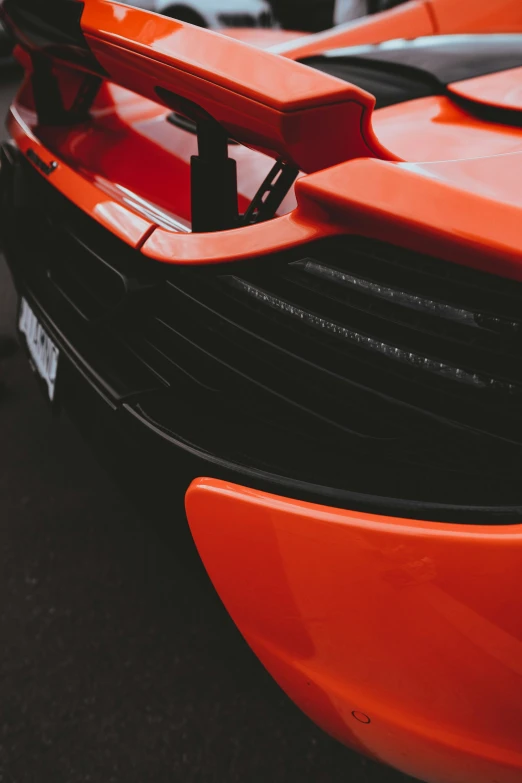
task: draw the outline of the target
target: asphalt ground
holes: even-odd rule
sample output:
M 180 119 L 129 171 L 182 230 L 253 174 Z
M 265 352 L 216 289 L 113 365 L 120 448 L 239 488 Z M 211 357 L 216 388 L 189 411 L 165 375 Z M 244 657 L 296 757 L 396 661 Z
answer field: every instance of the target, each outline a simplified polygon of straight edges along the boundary
M 248 649 L 207 583 L 166 543 L 151 520 L 137 514 L 127 497 L 113 484 L 65 416 L 53 417 L 20 349 L 11 358 L 0 360 L 0 783 L 197 783 L 267 782 L 274 783 L 406 783 L 407 778 L 347 750 L 316 728 L 284 695 Z M 14 333 L 17 300 L 4 261 L 0 258 L 0 336 Z M 0 72 L 0 112 L 4 117 L 16 84 L 16 71 Z M 184 519 L 173 519 L 171 524 L 184 525 Z

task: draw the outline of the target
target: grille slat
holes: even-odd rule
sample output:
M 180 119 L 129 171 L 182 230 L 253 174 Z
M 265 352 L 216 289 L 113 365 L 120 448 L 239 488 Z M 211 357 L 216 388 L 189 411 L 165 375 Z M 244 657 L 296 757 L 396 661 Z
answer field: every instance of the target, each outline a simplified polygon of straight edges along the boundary
M 360 301 L 367 301 L 364 308 L 370 312 L 377 311 L 382 301 L 395 307 L 395 319 L 406 324 L 409 312 L 401 319 L 398 314 L 401 309 L 411 310 L 427 317 L 426 322 L 432 326 L 430 332 L 443 336 L 446 332 L 444 328 L 444 321 L 464 327 L 460 332 L 460 341 L 472 344 L 476 342 L 487 348 L 488 344 L 484 334 L 478 334 L 468 331 L 471 329 L 492 332 L 491 339 L 496 334 L 501 334 L 507 337 L 519 336 L 522 331 L 522 322 L 494 316 L 488 313 L 450 304 L 440 299 L 432 299 L 429 295 L 410 291 L 410 286 L 391 286 L 363 277 L 309 260 L 296 263 L 296 267 L 314 278 L 315 283 L 318 279 L 337 287 L 343 287 L 361 295 Z M 307 283 L 310 287 L 313 281 L 309 279 Z M 415 323 L 420 327 L 422 320 Z M 393 313 L 393 307 L 388 312 Z
M 182 329 L 191 340 L 195 350 L 199 351 L 199 359 L 212 357 L 214 376 L 226 369 L 227 375 L 220 391 L 227 396 L 233 390 L 235 399 L 245 398 L 255 402 L 258 410 L 262 407 L 267 408 L 273 415 L 275 402 L 268 400 L 260 404 L 259 394 L 276 395 L 298 408 L 306 408 L 309 415 L 334 424 L 328 413 L 333 409 L 328 404 L 329 397 L 333 396 L 331 387 L 317 386 L 317 366 L 307 362 L 308 367 L 303 367 L 304 360 L 296 356 L 282 346 L 265 339 L 250 328 L 248 322 L 243 320 L 241 327 L 233 316 L 233 302 L 224 297 L 218 312 L 206 303 L 194 299 L 188 292 L 177 289 L 177 297 L 171 301 L 176 321 L 183 324 Z M 365 397 L 368 392 L 346 388 L 345 380 L 340 377 L 334 378 L 342 388 L 337 388 L 337 393 L 343 396 L 348 405 L 357 405 L 360 413 L 356 428 L 346 422 L 347 416 L 335 419 L 335 426 L 348 430 L 355 436 L 385 439 L 398 435 L 400 428 L 392 421 L 387 421 L 383 411 L 377 416 L 373 410 L 369 416 L 365 415 Z M 317 406 L 317 396 L 323 397 L 321 405 Z M 296 387 L 294 382 L 298 377 L 300 382 Z M 288 396 L 288 390 L 292 388 L 292 396 Z M 254 391 L 258 394 L 257 398 L 251 396 Z M 227 312 L 232 306 L 232 313 Z
M 21 264 L 24 275 L 57 322 L 73 323 L 73 310 L 80 321 L 86 361 L 103 374 L 99 345 L 111 360 L 111 374 L 118 374 L 120 352 L 144 388 L 149 377 L 151 393 L 135 397 L 142 415 L 169 434 L 192 446 L 257 470 L 323 487 L 325 494 L 353 490 L 387 502 L 423 504 L 425 518 L 437 518 L 436 504 L 445 503 L 459 507 L 522 504 L 519 478 L 522 453 L 522 284 L 353 236 L 318 242 L 302 251 L 237 263 L 192 268 L 157 264 L 126 247 L 55 192 L 38 173 L 25 170 L 31 201 L 32 236 L 27 239 L 39 252 L 27 252 Z M 28 223 L 27 208 L 18 216 L 20 233 Z M 35 200 L 35 187 L 44 191 Z
M 338 320 L 331 320 L 332 316 L 325 316 L 295 304 L 287 299 L 282 299 L 244 281 L 235 279 L 236 285 L 245 293 L 261 304 L 272 308 L 325 335 L 343 340 L 347 350 L 354 347 L 369 351 L 392 361 L 402 363 L 412 368 L 434 374 L 443 379 L 480 389 L 491 388 L 509 392 L 515 391 L 517 387 L 500 379 L 495 379 L 477 370 L 476 366 L 466 371 L 450 360 L 440 361 L 428 352 L 420 352 L 416 346 L 406 346 L 404 340 L 386 339 L 380 330 L 371 330 L 364 326 L 360 329 L 356 326 L 346 326 Z
M 484 329 L 478 324 L 473 327 L 460 323 L 455 323 L 442 315 L 426 314 L 397 302 L 382 301 L 382 297 L 366 292 L 353 292 L 326 281 L 305 280 L 298 266 L 295 272 L 290 265 L 276 280 L 273 276 L 250 275 L 245 278 L 245 283 L 251 283 L 268 293 L 328 321 L 335 322 L 348 329 L 385 343 L 407 352 L 411 351 L 432 360 L 463 368 L 468 372 L 473 372 L 494 378 L 502 385 L 522 383 L 521 337 L 514 329 L 512 334 L 495 334 L 489 329 Z
M 356 410 L 367 408 L 378 424 L 388 416 L 395 416 L 396 410 L 391 404 L 392 393 L 396 391 L 396 402 L 403 405 L 402 416 L 406 418 L 405 427 L 418 426 L 418 421 L 414 424 L 406 412 L 406 408 L 418 408 L 419 402 L 426 403 L 426 397 L 431 398 L 431 407 L 424 410 L 438 420 L 448 420 L 448 398 L 452 405 L 456 425 L 470 426 L 474 418 L 477 429 L 482 432 L 485 427 L 483 404 L 470 409 L 469 398 L 455 395 L 455 383 L 448 384 L 453 394 L 444 389 L 445 399 L 440 388 L 433 388 L 430 375 L 426 386 L 426 373 L 410 373 L 409 382 L 405 388 L 404 378 L 396 375 L 396 362 L 388 362 L 387 372 L 367 351 L 360 349 L 358 357 L 352 356 L 348 359 L 342 345 L 327 346 L 314 329 L 304 348 L 302 324 L 288 323 L 284 316 L 274 322 L 274 318 L 262 306 L 259 314 L 253 313 L 247 301 L 231 302 L 227 296 L 227 286 L 222 282 L 230 277 L 210 274 L 199 277 L 190 272 L 183 281 L 184 290 L 197 298 L 192 300 L 192 320 L 188 309 L 184 317 L 184 330 L 191 329 L 191 321 L 200 322 L 216 316 L 209 302 L 217 309 L 228 314 L 226 318 L 230 325 L 228 333 L 236 338 L 236 345 L 243 345 L 249 334 L 252 338 L 248 349 L 256 356 L 268 355 L 273 373 L 281 370 L 281 366 L 274 363 L 278 354 L 284 352 L 279 359 L 289 368 L 291 361 L 295 377 L 294 392 L 298 389 L 298 378 L 304 383 L 312 383 L 317 389 L 320 407 L 327 407 L 328 392 L 334 383 L 338 384 L 332 396 L 337 398 L 336 409 L 351 407 L 351 392 L 356 389 L 359 396 L 354 402 Z M 511 439 L 513 435 L 513 419 L 511 413 L 506 417 L 506 398 L 504 394 L 496 406 L 499 419 L 494 429 L 498 437 Z M 416 385 L 425 383 L 424 399 L 419 400 L 419 390 Z M 310 369 L 311 375 L 303 376 L 304 364 Z M 206 315 L 202 315 L 196 305 L 202 303 Z M 223 348 L 218 343 L 211 348 L 217 353 Z M 487 399 L 487 410 L 491 412 L 493 400 Z M 323 373 L 328 373 L 328 380 L 322 377 Z M 236 356 L 236 363 L 241 365 L 241 360 Z M 172 306 L 177 311 L 179 302 Z M 213 322 L 213 329 L 218 328 Z

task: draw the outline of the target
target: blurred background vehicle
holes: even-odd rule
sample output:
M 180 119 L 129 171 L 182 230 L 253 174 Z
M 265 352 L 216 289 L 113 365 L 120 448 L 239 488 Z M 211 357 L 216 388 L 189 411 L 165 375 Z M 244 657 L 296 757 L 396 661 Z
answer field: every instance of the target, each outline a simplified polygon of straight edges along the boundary
M 348 22 L 366 15 L 378 13 L 402 4 L 407 0 L 336 0 L 333 19 L 333 24 L 337 25 Z
M 176 19 L 203 27 L 218 29 L 225 27 L 268 28 L 275 26 L 276 22 L 269 3 L 263 0 L 123 0 L 140 8 L 157 12 Z
M 335 25 L 346 23 L 367 15 L 384 11 L 401 4 L 406 0 L 270 0 L 274 15 L 284 29 L 297 29 L 308 32 L 316 32 L 327 29 Z
M 399 5 L 406 0 L 124 0 L 124 2 L 199 26 L 217 29 L 229 27 L 254 28 L 267 28 L 280 26 L 288 30 L 300 30 L 304 32 L 315 32 L 327 29 L 335 25 L 346 23 L 369 14 L 377 13 Z

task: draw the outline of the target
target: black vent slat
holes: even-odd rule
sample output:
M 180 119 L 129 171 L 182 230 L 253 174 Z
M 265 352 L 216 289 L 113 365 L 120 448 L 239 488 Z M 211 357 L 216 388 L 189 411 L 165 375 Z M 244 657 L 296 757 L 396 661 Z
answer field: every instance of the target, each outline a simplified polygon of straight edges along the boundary
M 219 312 L 204 301 L 205 297 L 193 298 L 187 290 L 169 288 L 171 293 L 178 294 L 171 301 L 172 312 L 176 314 L 176 319 L 182 322 L 185 335 L 190 335 L 195 350 L 199 351 L 199 359 L 212 356 L 213 361 L 225 366 L 234 378 L 234 390 L 237 397 L 252 391 L 252 385 L 265 390 L 269 390 L 283 399 L 293 379 L 299 375 L 301 382 L 292 395 L 294 406 L 302 408 L 310 405 L 310 395 L 320 396 L 324 399 L 320 409 L 314 411 L 312 406 L 308 412 L 326 422 L 331 420 L 327 413 L 332 410 L 327 398 L 333 396 L 331 388 L 317 385 L 317 366 L 285 349 L 283 344 L 273 343 L 263 338 L 250 328 L 248 319 L 243 318 L 241 325 L 231 316 L 234 310 L 232 301 L 223 296 Z M 360 413 L 356 428 L 347 426 L 342 420 L 346 415 L 337 420 L 337 426 L 343 427 L 360 436 L 385 439 L 398 435 L 402 428 L 386 416 L 386 412 L 390 415 L 383 400 L 382 409 L 377 415 L 373 409 L 367 416 L 364 409 L 368 394 L 368 389 L 359 389 L 338 375 L 330 381 L 338 381 L 337 396 L 342 395 L 348 406 L 356 405 Z M 191 286 L 187 281 L 186 288 L 190 290 Z M 214 306 L 219 305 L 214 296 Z M 268 408 L 274 408 L 269 401 Z
M 520 295 L 517 295 L 517 285 L 511 281 L 477 270 L 438 260 L 396 247 L 377 242 L 370 242 L 354 237 L 349 247 L 343 250 L 325 246 L 321 253 L 321 261 L 333 267 L 349 268 L 352 272 L 380 284 L 395 286 L 401 289 L 446 302 L 457 307 L 464 307 L 507 318 L 521 319 Z
M 321 264 L 311 260 L 306 260 L 292 265 L 303 272 L 301 283 L 310 286 L 318 281 L 329 283 L 333 287 L 343 287 L 358 295 L 364 309 L 371 311 L 376 310 L 385 302 L 396 307 L 388 309 L 389 314 L 395 313 L 395 320 L 407 322 L 408 312 L 403 319 L 400 315 L 403 309 L 417 312 L 420 317 L 424 316 L 431 331 L 441 336 L 446 332 L 451 336 L 450 325 L 458 328 L 453 334 L 455 339 L 472 344 L 476 342 L 485 347 L 494 346 L 498 352 L 499 344 L 493 340 L 496 333 L 513 340 L 517 337 L 519 346 L 522 333 L 522 320 L 502 318 L 489 314 L 486 309 L 473 309 L 449 303 L 444 295 L 434 299 L 434 291 L 424 294 L 411 288 L 412 284 L 411 280 L 405 285 L 399 286 L 396 281 L 388 285 L 380 281 L 354 274 L 351 269 L 341 270 L 334 266 Z M 485 332 L 492 332 L 489 344 Z M 511 346 L 508 341 L 504 349 L 507 352 Z M 469 330 L 479 329 L 481 334 Z
M 343 345 L 325 345 L 314 330 L 308 341 L 306 353 L 301 348 L 303 335 L 302 324 L 286 323 L 286 319 L 275 314 L 276 322 L 262 307 L 260 314 L 266 324 L 260 324 L 246 302 L 236 303 L 237 311 L 226 297 L 226 289 L 217 290 L 190 274 L 184 282 L 185 295 L 197 293 L 198 301 L 191 298 L 193 319 L 189 319 L 190 309 L 181 314 L 185 330 L 190 330 L 196 324 L 209 319 L 214 333 L 219 330 L 219 319 L 225 318 L 230 325 L 228 332 L 223 330 L 212 348 L 218 356 L 221 350 L 237 351 L 238 347 L 247 345 L 250 352 L 257 357 L 266 356 L 270 360 L 269 372 L 290 372 L 305 385 L 316 385 L 321 407 L 329 407 L 328 390 L 337 401 L 336 408 L 346 416 L 347 410 L 367 411 L 377 428 L 387 426 L 383 423 L 394 417 L 394 407 L 399 401 L 402 407 L 401 425 L 404 429 L 419 427 L 420 423 L 416 413 L 419 402 L 419 384 L 425 383 L 421 393 L 430 398 L 429 412 L 434 421 L 447 420 L 448 402 L 442 391 L 426 373 L 410 372 L 410 382 L 405 389 L 403 376 L 397 377 L 395 363 L 388 362 L 388 372 L 384 375 L 382 367 L 369 352 L 362 350 L 347 361 Z M 454 420 L 462 426 L 474 426 L 478 431 L 491 430 L 483 406 L 470 407 L 468 398 L 453 397 Z M 494 429 L 497 436 L 511 440 L 513 436 L 513 421 L 503 398 L 497 412 Z M 229 337 L 232 349 L 223 347 L 223 338 Z M 172 310 L 178 312 L 181 302 L 176 298 Z M 271 342 L 268 337 L 276 332 L 277 342 Z M 446 384 L 454 392 L 454 384 Z M 216 308 L 221 309 L 221 315 L 215 313 Z M 397 399 L 393 403 L 394 391 Z M 236 357 L 237 365 L 242 362 Z
M 522 284 L 369 240 L 350 236 L 315 242 L 301 251 L 229 264 L 195 267 L 158 264 L 124 245 L 66 200 L 28 164 L 22 166 L 29 202 L 7 222 L 21 236 L 29 219 L 33 228 L 16 268 L 53 322 L 75 331 L 74 341 L 88 365 L 160 432 L 213 456 L 247 468 L 315 487 L 312 499 L 342 498 L 347 491 L 376 499 L 367 509 L 399 509 L 401 514 L 437 519 L 441 502 L 452 506 L 451 520 L 477 521 L 467 507 L 522 506 L 522 491 L 519 480 L 522 452 L 522 335 Z
M 336 389 L 336 395 L 346 398 L 348 386 L 358 390 L 359 395 L 367 400 L 369 395 L 374 395 L 380 400 L 377 410 L 373 409 L 377 421 L 392 415 L 386 404 L 396 390 L 396 399 L 408 406 L 416 407 L 419 400 L 419 385 L 425 387 L 424 394 L 432 398 L 430 411 L 433 416 L 447 419 L 448 403 L 443 394 L 455 397 L 455 419 L 468 427 L 475 417 L 476 427 L 481 431 L 484 426 L 484 410 L 478 402 L 478 412 L 471 408 L 469 399 L 456 396 L 456 384 L 444 382 L 438 386 L 434 383 L 437 379 L 426 373 L 412 372 L 408 367 L 399 369 L 409 372 L 410 383 L 405 389 L 402 374 L 397 377 L 398 369 L 395 362 L 386 361 L 386 369 L 370 352 L 360 349 L 347 358 L 344 345 L 332 338 L 328 346 L 313 329 L 305 351 L 302 350 L 303 324 L 288 321 L 286 317 L 277 313 L 269 314 L 265 306 L 259 305 L 259 315 L 253 314 L 251 302 L 245 300 L 235 303 L 238 309 L 234 310 L 231 302 L 225 297 L 226 289 L 214 275 L 205 275 L 206 282 L 192 273 L 184 276 L 183 286 L 185 295 L 194 297 L 192 308 L 203 305 L 208 315 L 202 315 L 198 309 L 192 310 L 195 323 L 214 317 L 216 308 L 221 310 L 220 318 L 226 318 L 231 325 L 230 334 L 235 335 L 238 345 L 244 344 L 248 334 L 253 338 L 249 350 L 259 356 L 266 350 L 274 368 L 275 358 L 286 366 L 293 359 L 302 367 L 292 367 L 301 378 L 304 364 L 314 372 L 315 384 L 319 383 L 318 395 L 324 399 L 329 386 L 321 383 L 321 372 L 329 372 L 331 384 L 334 378 L 345 383 Z M 510 438 L 513 430 L 512 416 L 505 417 L 506 398 L 503 394 L 498 404 L 500 420 L 496 424 L 499 435 Z M 188 330 L 192 327 L 188 310 L 184 318 L 184 329 Z M 172 309 L 177 311 L 181 303 L 176 299 Z M 219 341 L 214 348 L 218 353 L 220 349 Z M 259 316 L 264 320 L 264 325 L 257 320 Z M 277 355 L 284 350 L 284 356 Z M 410 421 L 405 426 L 413 426 Z
M 151 367 L 161 375 L 166 383 L 173 385 L 179 382 L 181 374 L 207 391 L 218 392 L 227 385 L 231 372 L 227 373 L 218 361 L 186 335 L 177 330 L 160 318 L 154 318 L 147 322 L 140 333 L 134 332 L 132 336 L 126 335 L 127 344 L 132 345 L 137 355 L 143 357 L 146 350 L 150 352 Z
M 295 274 L 285 278 L 289 285 L 286 290 L 287 297 L 291 286 L 292 298 L 296 303 L 301 300 L 304 306 L 311 306 L 320 314 L 338 318 L 352 326 L 375 335 L 381 334 L 382 339 L 392 339 L 402 345 L 419 346 L 419 350 L 436 356 L 442 354 L 447 360 L 453 353 L 457 362 L 462 361 L 478 370 L 488 371 L 487 364 L 488 360 L 495 365 L 499 354 L 499 345 L 493 332 L 480 326 L 465 323 L 463 315 L 461 322 L 421 310 L 396 301 L 390 301 L 374 294 L 369 290 L 344 290 L 340 285 L 324 280 L 307 279 L 304 275 Z M 500 346 L 501 353 L 511 354 L 513 358 L 512 372 L 518 363 L 522 375 L 522 363 L 517 356 L 521 341 L 511 335 Z M 309 295 L 302 296 L 298 293 L 301 288 Z M 473 360 L 473 351 L 476 347 L 478 356 Z M 465 350 L 465 357 L 459 356 Z M 414 331 L 411 336 L 407 331 Z M 285 293 L 281 290 L 283 298 Z
M 518 285 L 506 279 L 456 264 L 445 262 L 398 248 L 385 246 L 380 243 L 366 243 L 357 240 L 349 257 L 351 265 L 359 262 L 359 267 L 364 275 L 374 268 L 376 281 L 396 280 L 408 290 L 415 291 L 438 298 L 451 304 L 478 310 L 505 318 L 520 318 L 521 314 L 520 292 L 517 296 Z M 329 255 L 330 260 L 335 263 L 336 257 Z
M 458 367 L 464 367 L 467 371 L 498 379 L 499 384 L 522 383 L 522 364 L 520 355 L 510 355 L 508 362 L 503 355 L 508 352 L 513 354 L 514 348 L 504 339 L 500 344 L 487 332 L 480 342 L 470 329 L 472 340 L 466 339 L 468 330 L 452 324 L 445 319 L 438 318 L 438 329 L 433 317 L 423 316 L 415 311 L 363 295 L 354 294 L 343 296 L 344 292 L 333 290 L 331 286 L 308 285 L 296 275 L 289 277 L 280 275 L 274 285 L 272 278 L 263 285 L 263 274 L 248 277 L 247 281 L 283 300 L 327 320 L 389 344 L 407 352 L 412 351 L 421 356 Z

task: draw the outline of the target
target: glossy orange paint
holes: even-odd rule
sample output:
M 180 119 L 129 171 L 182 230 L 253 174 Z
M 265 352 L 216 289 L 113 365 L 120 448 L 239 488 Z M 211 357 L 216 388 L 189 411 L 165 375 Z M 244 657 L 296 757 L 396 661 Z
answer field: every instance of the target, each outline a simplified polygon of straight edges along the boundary
M 42 160 L 47 163 L 56 162 L 58 166 L 52 174 L 54 186 L 73 202 L 81 204 L 82 210 L 129 245 L 138 248 L 155 227 L 153 222 L 129 207 L 120 199 L 112 198 L 58 156 L 51 152 L 33 132 L 30 128 L 36 124 L 35 114 L 19 105 L 11 107 L 8 123 L 9 133 L 19 149 L 26 155 L 30 149 Z
M 521 207 L 522 129 L 478 120 L 442 96 L 373 112 L 373 98 L 357 88 L 240 42 L 104 0 L 89 0 L 82 22 L 89 45 L 109 74 L 87 122 L 70 127 L 39 126 L 27 79 L 10 114 L 9 131 L 23 153 L 33 150 L 43 161 L 59 163 L 52 175 L 54 186 L 96 220 L 147 257 L 167 263 L 208 264 L 271 254 L 329 236 L 356 233 L 522 280 Z M 314 506 L 203 478 L 187 492 L 187 512 L 196 544 L 219 593 L 248 641 L 288 694 L 327 731 L 355 748 L 434 783 L 514 783 L 522 779 L 522 617 L 519 584 L 522 553 L 522 525 L 507 529 L 415 522 Z M 189 161 L 195 150 L 195 136 L 166 122 L 168 110 L 154 89 L 159 86 L 201 105 L 250 148 L 232 146 L 229 153 L 239 161 L 239 204 L 243 210 L 271 165 L 270 157 L 282 155 L 305 171 L 279 217 L 266 224 L 209 234 L 190 234 Z M 326 37 L 337 46 L 444 31 L 444 7 L 437 18 L 435 1 L 414 2 Z M 493 76 L 451 87 L 469 98 L 491 102 Z M 496 100 L 511 109 L 518 100 L 513 74 L 505 73 L 497 83 Z M 464 31 L 486 19 L 458 13 L 452 22 Z M 313 45 L 325 49 L 325 36 L 318 36 Z M 291 53 L 313 53 L 306 46 Z
M 187 234 L 175 233 L 158 227 L 143 244 L 141 251 L 145 256 L 164 263 L 191 264 L 195 265 L 230 262 L 281 252 L 305 245 L 321 238 L 350 232 L 349 228 L 329 220 L 320 207 L 309 204 L 286 215 L 275 218 L 270 222 L 269 231 L 263 223 L 242 228 L 213 233 Z
M 427 0 L 434 19 L 436 32 L 442 34 L 467 33 L 506 33 L 522 31 L 522 4 L 517 0 L 494 0 L 494 2 L 488 2 L 472 0 L 461 0 L 457 2 L 453 0 Z
M 344 160 L 360 156 L 393 158 L 377 141 L 371 127 L 371 115 L 376 99 L 359 88 L 318 72 L 311 73 L 306 66 L 277 58 L 269 53 L 224 36 L 137 9 L 119 5 L 106 0 L 89 0 L 82 17 L 82 28 L 90 48 L 112 81 L 156 102 L 169 103 L 157 90 L 170 92 L 172 109 L 177 105 L 176 97 L 196 104 L 226 128 L 232 137 L 275 158 L 282 157 L 304 172 L 319 170 Z M 338 134 L 337 127 L 345 127 L 346 133 Z
M 519 221 L 520 190 L 515 175 L 519 165 L 514 153 L 522 151 L 521 129 L 485 123 L 471 117 L 443 98 L 426 99 L 374 112 L 375 127 L 394 157 L 408 157 L 409 163 L 391 162 L 363 157 L 302 178 L 295 189 L 298 205 L 291 194 L 284 211 L 292 210 L 273 221 L 270 227 L 256 226 L 213 234 L 190 235 L 189 160 L 195 149 L 194 136 L 165 122 L 167 110 L 158 103 L 114 85 L 106 85 L 94 106 L 92 122 L 69 128 L 37 127 L 30 88 L 26 85 L 14 106 L 11 129 L 22 149 L 37 144 L 40 157 L 50 154 L 61 163 L 54 175 L 54 185 L 105 225 L 153 259 L 169 263 L 209 263 L 231 261 L 295 247 L 322 236 L 356 232 L 423 251 L 428 241 L 433 252 L 447 259 L 522 279 Z M 143 51 L 148 50 L 155 67 L 166 68 L 165 37 L 175 36 L 168 59 L 177 62 L 181 56 L 174 46 L 179 39 L 182 52 L 190 45 L 192 33 L 218 44 L 219 53 L 239 45 L 244 69 L 244 55 L 255 64 L 258 56 L 271 61 L 273 80 L 267 85 L 268 101 L 284 107 L 286 95 L 275 77 L 281 65 L 296 70 L 299 85 L 302 72 L 315 81 L 315 72 L 219 36 L 101 0 L 92 0 L 86 27 L 94 38 L 94 24 L 101 25 L 100 40 L 113 55 L 133 64 L 122 82 L 130 78 Z M 244 208 L 268 170 L 271 162 L 259 152 L 240 147 L 230 150 L 240 164 L 240 208 Z M 242 100 L 263 87 L 256 74 L 246 87 L 236 84 Z M 126 41 L 131 33 L 139 37 L 129 62 L 116 40 Z M 344 94 L 344 84 L 328 77 L 325 83 L 328 98 Z M 188 56 L 187 73 L 212 66 L 206 53 L 201 64 Z M 146 158 L 153 166 L 128 166 L 128 161 Z M 288 105 L 296 107 L 303 96 L 287 95 Z M 216 83 L 226 77 L 217 75 L 208 89 L 213 94 Z M 427 163 L 431 159 L 449 157 L 454 161 Z M 458 157 L 484 158 L 468 162 Z M 316 81 L 313 101 L 319 100 Z M 153 18 L 149 29 L 143 21 Z M 231 78 L 238 78 L 234 64 Z
M 519 173 L 522 162 L 522 134 L 517 130 L 513 135 L 502 136 L 497 142 L 511 146 L 512 152 L 458 160 L 395 163 L 368 159 L 354 160 L 299 179 L 295 189 L 298 206 L 292 213 L 272 221 L 269 233 L 260 226 L 217 234 L 179 236 L 158 228 L 143 245 L 141 252 L 163 262 L 210 263 L 225 259 L 233 260 L 265 252 L 267 232 L 278 249 L 300 245 L 306 231 L 327 235 L 357 233 L 421 252 L 429 248 L 432 255 L 522 281 L 522 254 L 520 221 L 522 194 L 519 184 Z M 477 144 L 477 138 L 470 134 L 470 140 Z
M 145 255 L 170 263 L 209 263 L 235 260 L 257 254 L 261 255 L 303 244 L 343 230 L 315 208 L 295 210 L 295 197 L 291 193 L 287 200 L 288 213 L 272 221 L 270 233 L 264 225 L 250 226 L 240 230 L 194 235 L 161 224 L 171 218 L 189 228 L 190 214 L 189 162 L 195 148 L 194 136 L 167 123 L 165 108 L 112 85 L 99 95 L 92 123 L 60 128 L 39 126 L 32 104 L 32 92 L 27 79 L 10 111 L 8 124 L 10 134 L 24 154 L 31 148 L 45 161 L 55 160 L 60 164 L 52 175 L 54 186 L 91 216 L 127 243 L 142 250 Z M 271 166 L 273 161 L 258 153 L 239 146 L 229 148 L 239 164 L 240 204 L 244 208 Z M 129 161 L 143 159 L 144 153 L 156 166 L 129 166 Z M 153 214 L 141 201 L 150 199 L 149 205 L 162 214 Z M 178 182 L 178 188 L 172 188 L 172 182 Z
M 444 96 L 432 96 L 380 109 L 374 113 L 373 123 L 376 134 L 397 156 L 410 162 L 445 160 L 460 160 L 497 155 L 522 151 L 522 128 L 512 125 L 488 122 L 475 116 Z M 482 83 L 486 76 L 453 85 L 449 88 L 459 93 L 461 84 L 471 99 L 475 83 Z
M 493 106 L 498 108 L 522 112 L 522 66 L 473 79 L 458 82 L 449 86 L 449 92 L 484 105 Z
M 366 159 L 357 160 L 302 179 L 295 185 L 298 204 L 303 207 L 309 202 L 320 205 L 333 222 L 345 225 L 350 233 L 355 232 L 425 253 L 428 247 L 431 255 L 522 281 L 521 211 L 522 195 L 519 185 L 519 173 L 522 162 L 522 151 L 514 153 L 461 161 L 441 161 L 422 163 L 391 163 Z
M 235 230 L 204 234 L 192 234 L 163 226 L 159 215 L 154 215 L 137 200 L 148 200 L 167 221 L 170 217 L 189 227 L 190 214 L 189 159 L 195 148 L 194 136 L 167 123 L 164 108 L 119 88 L 111 87 L 101 93 L 95 109 L 94 122 L 66 128 L 38 126 L 35 110 L 31 108 L 32 92 L 27 80 L 11 108 L 8 123 L 9 133 L 25 155 L 31 147 L 43 161 L 55 160 L 60 164 L 52 174 L 54 186 L 89 215 L 131 246 L 138 248 L 147 256 L 170 263 L 215 263 L 285 250 L 344 230 L 311 205 L 296 211 L 294 194 L 286 199 L 290 211 L 272 221 L 269 233 L 262 224 Z M 244 207 L 273 163 L 260 153 L 238 146 L 230 149 L 239 162 L 239 183 L 246 189 L 238 202 Z M 145 153 L 156 162 L 156 166 L 128 166 L 129 160 L 142 160 Z M 172 188 L 172 182 L 185 182 L 188 188 Z
M 167 123 L 168 108 L 109 82 L 105 83 L 91 111 L 92 121 L 86 124 L 55 127 L 36 126 L 32 91 L 27 82 L 18 95 L 15 103 L 28 118 L 32 130 L 50 151 L 92 182 L 104 180 L 115 183 L 149 201 L 163 212 L 189 226 L 191 219 L 190 179 L 190 159 L 198 150 L 195 136 Z M 231 145 L 228 153 L 238 163 L 238 204 L 240 211 L 245 211 L 253 196 L 273 165 L 273 159 L 241 145 Z M 231 29 L 226 32 L 239 40 L 249 39 L 251 33 L 257 33 L 268 45 L 283 35 L 297 35 L 278 30 Z M 31 61 L 27 51 L 17 45 L 14 55 L 27 72 L 31 72 Z M 279 214 L 287 213 L 295 207 L 295 197 L 291 192 L 283 203 Z M 145 160 L 148 166 L 129 165 L 129 161 Z M 157 171 L 163 172 L 161 177 L 155 176 Z
M 363 44 L 373 44 L 396 38 L 412 38 L 431 35 L 463 33 L 506 33 L 522 31 L 522 3 L 518 0 L 495 0 L 491 3 L 484 0 L 413 0 L 398 7 L 336 27 L 319 35 L 313 35 L 303 39 L 281 44 L 273 50 L 293 59 L 297 59 L 320 54 L 327 50 Z
M 522 527 L 480 527 L 420 522 L 328 508 L 271 495 L 211 479 L 198 479 L 185 497 L 188 519 L 199 552 L 219 595 L 250 646 L 288 695 L 319 725 L 351 746 L 430 783 L 518 783 L 522 778 L 522 597 L 519 584 L 522 565 Z
M 413 134 L 404 134 L 397 106 L 375 113 L 376 127 L 391 149 L 400 154 L 409 151 L 411 162 L 424 158 L 422 163 L 391 163 L 362 158 L 303 178 L 296 185 L 297 208 L 271 222 L 269 232 L 263 225 L 216 233 L 191 235 L 161 225 L 120 192 L 101 187 L 103 180 L 121 185 L 189 226 L 190 214 L 188 179 L 190 154 L 194 151 L 194 137 L 164 122 L 164 109 L 118 89 L 110 98 L 119 104 L 115 117 L 102 102 L 97 120 L 87 127 L 60 130 L 35 128 L 35 115 L 18 100 L 11 121 L 11 132 L 23 150 L 31 143 L 43 159 L 50 155 L 61 162 L 53 177 L 54 185 L 124 240 L 141 247 L 144 255 L 168 263 L 214 263 L 276 252 L 307 243 L 322 236 L 359 232 L 423 252 L 428 240 L 433 253 L 452 260 L 522 280 L 519 219 L 521 196 L 517 174 L 522 146 L 521 129 L 486 124 L 465 115 L 443 98 L 425 99 L 401 105 Z M 239 157 L 244 206 L 271 164 L 262 155 L 239 147 L 233 154 Z M 163 177 L 155 177 L 153 168 L 127 165 L 145 154 L 155 161 Z M 453 160 L 427 162 L 428 147 L 433 159 L 450 152 Z M 170 184 L 176 178 L 187 186 L 174 195 Z M 470 160 L 457 160 L 458 154 L 470 156 Z
M 423 0 L 413 0 L 400 6 L 378 14 L 362 18 L 319 34 L 311 35 L 296 41 L 292 41 L 273 47 L 273 51 L 292 59 L 299 59 L 320 54 L 328 50 L 364 44 L 372 44 L 396 38 L 412 38 L 436 34 L 433 17 Z
M 269 49 L 282 43 L 297 40 L 306 36 L 303 32 L 289 30 L 262 28 L 226 28 L 219 31 L 223 34 L 227 36 L 262 49 Z

